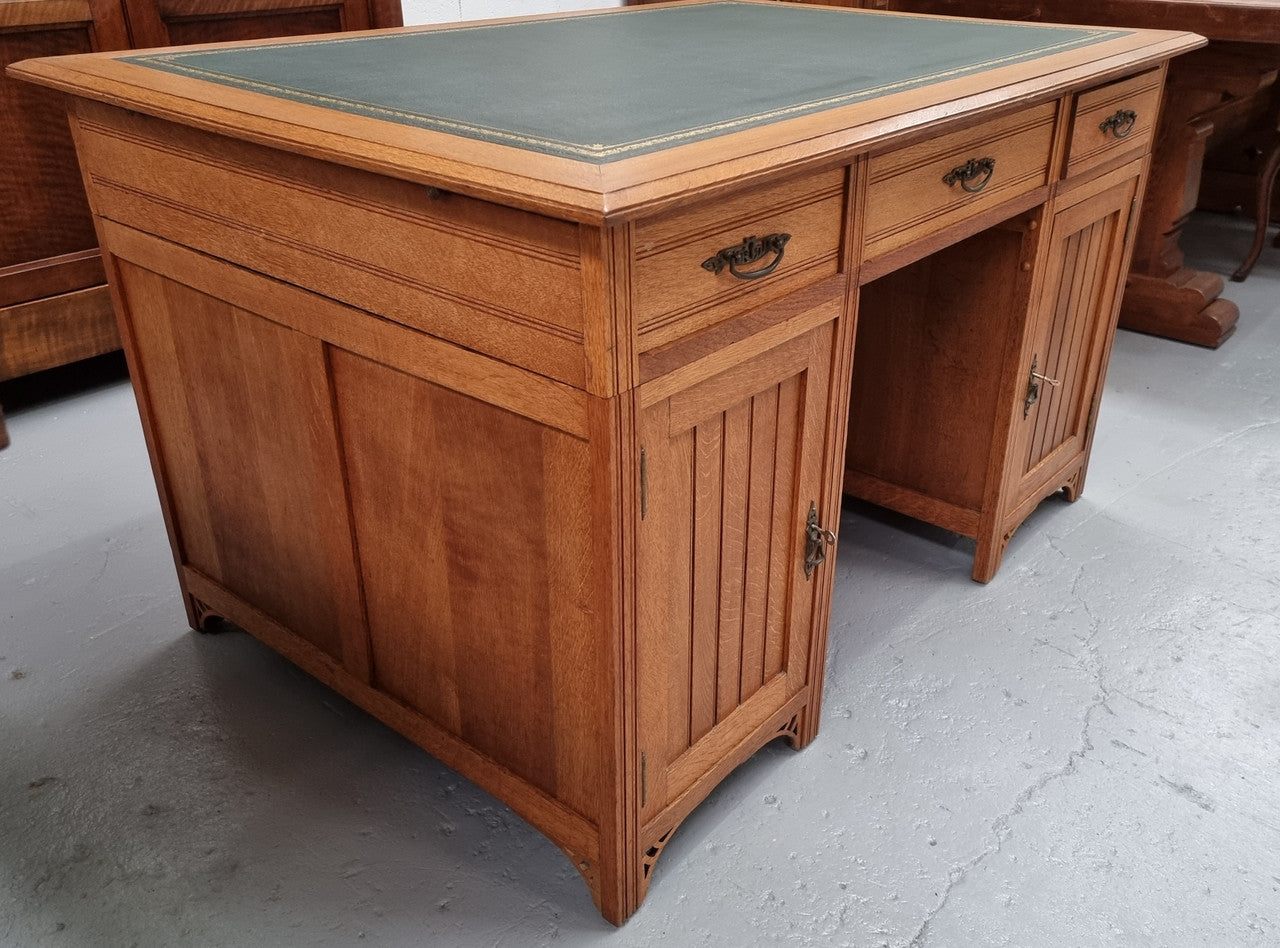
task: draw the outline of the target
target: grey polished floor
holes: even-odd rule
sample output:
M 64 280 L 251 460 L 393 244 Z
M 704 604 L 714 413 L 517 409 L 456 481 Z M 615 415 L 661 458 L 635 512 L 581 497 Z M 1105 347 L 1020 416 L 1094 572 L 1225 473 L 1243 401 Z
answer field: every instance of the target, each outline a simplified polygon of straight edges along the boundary
M 244 635 L 201 636 L 187 630 L 132 397 L 114 362 L 95 364 L 97 382 L 33 395 L 31 387 L 3 387 L 14 445 L 0 456 L 0 943 L 6 946 L 567 945 L 1277 946 L 1280 936 L 1280 251 L 1271 250 L 1248 283 L 1227 289 L 1245 313 L 1236 336 L 1216 352 L 1122 332 L 1115 348 L 1087 489 L 1076 505 L 1051 498 L 1015 536 L 1001 572 L 988 587 L 969 581 L 970 542 L 869 508 L 847 509 L 842 527 L 822 734 L 802 753 L 771 745 L 734 773 L 681 828 L 659 862 L 646 904 L 621 931 L 602 922 L 568 860 L 506 808 Z M 1196 261 L 1229 270 L 1249 240 L 1245 221 L 1198 217 L 1190 242 Z

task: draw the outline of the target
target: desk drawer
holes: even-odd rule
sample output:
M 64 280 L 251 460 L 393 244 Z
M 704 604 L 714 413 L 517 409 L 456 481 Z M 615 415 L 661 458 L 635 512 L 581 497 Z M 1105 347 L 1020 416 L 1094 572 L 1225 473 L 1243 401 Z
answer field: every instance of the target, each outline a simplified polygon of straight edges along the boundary
M 1145 73 L 1081 93 L 1076 99 L 1065 176 L 1070 177 L 1134 150 L 1147 150 L 1151 143 L 1160 100 L 1162 78 L 1160 70 L 1152 70 Z
M 845 170 L 836 168 L 637 222 L 633 234 L 633 301 L 640 350 L 650 350 L 742 313 L 839 272 L 843 218 Z M 748 238 L 758 238 L 755 247 L 748 247 Z M 734 250 L 739 251 L 738 262 L 732 260 Z
M 925 142 L 870 158 L 865 215 L 865 259 L 869 259 L 894 251 L 956 224 L 984 210 L 1047 184 L 1057 104 L 1050 102 Z

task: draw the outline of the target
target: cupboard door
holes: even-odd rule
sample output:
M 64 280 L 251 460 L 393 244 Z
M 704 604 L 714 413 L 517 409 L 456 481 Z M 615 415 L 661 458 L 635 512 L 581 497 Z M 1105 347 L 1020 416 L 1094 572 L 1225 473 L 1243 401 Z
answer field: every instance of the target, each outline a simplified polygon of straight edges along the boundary
M 1130 166 L 1087 187 L 1075 202 L 1057 211 L 1052 222 L 1043 294 L 1031 329 L 1032 339 L 1021 403 L 1016 410 L 1019 427 L 1014 442 L 1020 482 L 1019 499 L 1062 486 L 1061 474 L 1086 453 L 1103 379 L 1128 261 L 1126 247 L 1139 188 L 1139 168 Z M 1084 469 L 1068 487 L 1074 498 Z
M 403 24 L 398 0 L 125 0 L 133 43 L 136 48 L 230 41 L 242 41 L 273 37 L 392 27 Z
M 822 468 L 834 324 L 828 323 L 648 406 L 641 393 L 642 500 L 638 530 L 639 788 L 642 826 L 659 818 L 661 839 L 731 767 L 772 736 L 796 732 L 773 720 L 809 683 L 811 624 L 820 571 L 806 578 L 806 519 L 812 502 L 822 509 Z

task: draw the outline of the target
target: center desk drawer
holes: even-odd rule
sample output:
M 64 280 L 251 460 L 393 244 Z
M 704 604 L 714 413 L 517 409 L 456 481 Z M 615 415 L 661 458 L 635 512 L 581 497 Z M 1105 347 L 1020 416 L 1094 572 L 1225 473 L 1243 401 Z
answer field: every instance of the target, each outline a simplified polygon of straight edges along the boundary
M 846 169 L 837 168 L 742 192 L 635 223 L 633 235 L 633 304 L 640 351 L 650 350 L 745 312 L 839 272 Z
M 899 249 L 962 221 L 982 211 L 1048 184 L 1051 152 L 1057 104 L 1050 102 L 908 147 L 871 157 L 865 215 L 865 260 Z

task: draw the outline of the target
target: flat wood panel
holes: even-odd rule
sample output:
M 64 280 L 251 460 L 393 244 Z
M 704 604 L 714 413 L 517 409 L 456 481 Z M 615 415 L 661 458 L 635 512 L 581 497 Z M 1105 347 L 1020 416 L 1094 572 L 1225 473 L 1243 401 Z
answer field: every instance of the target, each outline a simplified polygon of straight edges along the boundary
M 0 269 L 96 247 L 97 243 L 61 98 L 46 90 L 12 79 L 3 71 L 11 63 L 33 57 L 88 52 L 93 47 L 89 23 L 63 28 L 11 32 L 0 29 L 0 126 L 3 130 L 3 160 L 0 171 Z
M 0 269 L 0 307 L 5 307 L 71 291 L 105 285 L 106 279 L 100 253 L 95 248 L 24 263 Z
M 141 384 L 150 405 L 156 439 L 176 512 L 181 560 L 254 605 L 360 675 L 365 664 L 363 619 L 329 385 L 325 344 L 130 263 L 119 261 L 121 299 L 142 360 Z
M 1049 183 L 1051 151 L 1057 106 L 1052 101 L 966 129 L 870 158 L 865 214 L 865 256 L 869 259 L 897 250 L 1005 202 Z M 989 179 L 980 176 L 969 180 L 970 193 L 959 178 L 950 184 L 944 178 L 971 162 L 988 159 L 995 161 Z
M 165 45 L 185 45 L 197 43 L 242 41 L 274 37 L 339 32 L 345 28 L 342 7 L 335 4 L 309 9 L 207 18 L 170 18 L 165 21 Z
M 805 684 L 813 585 L 804 578 L 804 520 L 810 501 L 819 499 L 833 324 L 828 323 L 654 405 L 644 412 L 640 434 L 647 458 L 646 515 L 640 526 L 640 596 L 651 604 L 643 614 L 639 638 L 646 691 L 640 697 L 641 745 L 646 755 L 648 805 L 660 808 L 703 776 L 701 742 L 737 742 L 760 720 L 775 711 Z
M 21 376 L 116 350 L 120 347 L 120 338 L 109 294 L 105 286 L 96 286 L 0 309 L 0 381 Z
M 598 733 L 606 716 L 607 699 L 600 687 L 607 648 L 593 591 L 590 454 L 586 442 L 433 383 L 337 350 L 333 367 L 370 627 L 375 685 L 581 814 L 598 817 L 603 764 Z
M 395 0 L 227 0 L 125 0 L 135 48 L 212 42 L 235 41 L 397 26 L 402 24 L 400 5 Z
M 1029 260 L 1018 229 L 990 229 L 861 288 L 847 450 L 848 468 L 895 486 L 924 494 L 968 511 L 977 511 L 983 503 L 997 417 L 1005 410 L 998 402 L 1007 341 L 1019 338 L 1029 306 L 1029 287 L 1021 265 Z M 867 498 L 889 504 L 887 496 Z
M 1274 0 L 878 0 L 877 0 L 797 0 L 801 2 L 819 2 L 842 6 L 870 6 L 904 12 L 1046 22 L 1109 25 L 1132 28 L 1188 30 L 1216 40 L 1235 40 L 1262 43 L 1280 43 L 1280 21 Z

